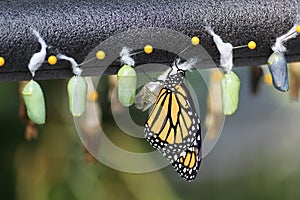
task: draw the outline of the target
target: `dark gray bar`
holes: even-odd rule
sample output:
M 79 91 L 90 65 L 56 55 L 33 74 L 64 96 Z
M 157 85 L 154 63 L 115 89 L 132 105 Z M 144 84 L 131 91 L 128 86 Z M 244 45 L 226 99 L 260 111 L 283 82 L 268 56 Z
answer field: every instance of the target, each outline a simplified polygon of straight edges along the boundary
M 39 31 L 47 43 L 57 48 L 62 52 L 75 58 L 78 62 L 82 62 L 91 50 L 95 48 L 99 43 L 116 34 L 121 33 L 130 29 L 152 27 L 167 28 L 178 31 L 189 36 L 200 36 L 202 45 L 218 64 L 219 55 L 214 45 L 212 39 L 204 30 L 205 24 L 210 24 L 214 29 L 226 42 L 230 42 L 236 46 L 247 44 L 251 40 L 255 40 L 258 46 L 256 50 L 241 49 L 234 52 L 234 62 L 236 66 L 248 66 L 265 64 L 268 57 L 272 52 L 271 47 L 277 37 L 288 31 L 295 23 L 299 6 L 299 0 L 242 0 L 238 1 L 232 0 L 216 0 L 212 1 L 200 0 L 128 0 L 124 1 L 114 0 L 97 1 L 93 0 L 44 0 L 40 1 L 36 0 L 22 1 L 6 0 L 0 2 L 0 55 L 6 58 L 6 65 L 0 69 L 0 81 L 17 81 L 31 78 L 27 65 L 33 53 L 39 51 L 39 45 L 30 31 L 30 27 L 35 28 Z M 64 78 L 72 76 L 71 68 L 61 65 L 51 66 L 46 64 L 37 72 L 36 79 L 53 79 Z M 300 61 L 300 37 L 287 43 L 289 51 L 286 56 L 289 62 Z M 155 59 L 163 63 L 172 63 L 172 57 L 163 55 Z M 94 75 L 97 70 L 92 67 L 82 73 L 84 75 Z M 115 64 L 108 73 L 116 73 L 119 66 Z

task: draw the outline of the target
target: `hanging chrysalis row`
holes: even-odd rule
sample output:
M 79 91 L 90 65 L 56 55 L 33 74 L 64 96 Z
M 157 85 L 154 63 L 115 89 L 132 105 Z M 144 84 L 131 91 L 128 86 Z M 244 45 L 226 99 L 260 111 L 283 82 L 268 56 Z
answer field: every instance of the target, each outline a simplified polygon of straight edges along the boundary
M 48 57 L 48 63 L 51 65 L 55 65 L 57 62 L 57 58 L 62 60 L 66 60 L 70 62 L 72 66 L 74 77 L 70 79 L 68 84 L 69 104 L 69 109 L 73 116 L 78 117 L 84 113 L 86 105 L 87 85 L 84 78 L 83 79 L 80 75 L 82 71 L 74 59 L 58 53 L 57 57 L 53 55 Z M 28 117 L 36 124 L 44 124 L 46 119 L 46 114 L 44 97 L 42 89 L 36 81 L 32 80 L 25 85 L 22 94 L 26 107 Z M 41 46 L 41 50 L 33 55 L 28 65 L 28 68 L 32 75 L 33 79 L 36 71 L 41 67 L 45 60 L 48 46 L 41 36 L 36 30 L 32 30 L 33 33 L 38 40 Z M 104 58 L 105 54 L 100 56 Z
M 223 97 L 222 98 L 225 115 L 232 115 L 238 108 L 240 81 L 237 75 L 232 70 L 233 65 L 232 60 L 232 50 L 236 48 L 229 43 L 224 43 L 221 38 L 214 33 L 210 28 L 208 31 L 213 37 L 221 54 L 221 65 L 226 72 L 221 83 Z M 287 91 L 289 87 L 288 82 L 287 67 L 286 60 L 284 56 L 286 49 L 282 44 L 286 41 L 297 36 L 300 28 L 295 25 L 288 33 L 278 38 L 275 44 L 272 48 L 274 52 L 268 60 L 268 65 L 271 73 L 274 86 L 281 91 Z M 123 67 L 118 72 L 118 94 L 120 103 L 124 106 L 130 106 L 135 102 L 136 84 L 136 73 L 134 69 L 134 61 L 130 56 L 130 49 L 124 47 L 120 54 L 122 63 L 124 63 Z M 75 116 L 79 116 L 83 114 L 84 110 L 85 102 L 84 98 L 78 98 L 82 95 L 84 96 L 86 92 L 86 83 L 84 83 L 84 79 L 80 78 L 80 72 L 75 70 L 79 70 L 78 65 L 73 58 L 72 61 L 69 57 L 59 58 L 62 55 L 58 55 L 58 59 L 65 59 L 71 62 L 75 76 L 71 79 L 68 85 L 69 101 L 70 112 Z M 37 31 L 32 30 L 41 45 L 41 50 L 33 55 L 28 66 L 33 78 L 35 75 L 35 71 L 41 66 L 45 59 L 47 46 L 46 42 L 41 37 Z M 57 59 L 54 55 L 48 58 L 48 63 L 52 65 L 56 65 Z M 104 59 L 105 55 L 104 51 L 98 51 L 96 57 L 100 60 Z M 143 52 L 151 53 L 153 49 L 151 45 L 146 45 Z M 199 44 L 199 38 L 196 37 L 191 40 L 193 45 Z M 253 49 L 257 46 L 253 41 L 248 44 L 249 49 Z M 146 87 L 147 90 L 154 89 L 154 85 L 150 85 Z M 4 59 L 0 56 L 0 63 L 2 66 L 5 62 Z M 30 103 L 27 103 L 29 108 L 30 109 Z M 29 98 L 26 102 L 30 102 L 30 98 Z M 147 105 L 146 108 L 150 106 Z
M 120 60 L 123 65 L 118 72 L 117 79 L 119 101 L 124 106 L 131 106 L 134 102 L 138 109 L 145 111 L 153 106 L 144 127 L 145 137 L 153 147 L 159 150 L 162 154 L 174 167 L 180 176 L 188 181 L 194 180 L 198 172 L 201 160 L 201 147 L 202 145 L 200 119 L 197 113 L 191 96 L 184 82 L 186 71 L 191 69 L 196 62 L 196 60 L 191 59 L 187 61 L 175 60 L 171 67 L 155 81 L 151 80 L 151 82 L 145 85 L 136 96 L 137 74 L 134 68 L 136 63 L 132 57 L 131 49 L 124 47 L 120 54 Z M 229 43 L 224 43 L 220 37 L 214 33 L 210 27 L 206 30 L 212 35 L 214 40 L 221 55 L 221 61 L 220 65 L 224 70 L 224 74 L 221 81 L 221 96 L 223 109 L 223 113 L 228 116 L 234 114 L 238 108 L 240 87 L 241 83 L 239 78 L 233 70 L 233 49 L 241 48 L 246 46 L 250 49 L 255 49 L 256 43 L 252 41 L 247 45 L 238 47 L 234 47 Z M 88 87 L 85 79 L 81 76 L 82 70 L 77 62 L 72 58 L 58 53 L 56 56 L 53 55 L 48 58 L 49 65 L 56 65 L 57 59 L 69 61 L 71 64 L 74 76 L 69 80 L 67 88 L 69 99 L 69 109 L 74 117 L 79 117 L 85 112 Z M 27 114 L 35 123 L 40 124 L 45 123 L 46 113 L 43 92 L 38 83 L 32 80 L 24 87 L 22 93 L 27 109 Z M 283 91 L 288 90 L 286 63 L 284 56 L 283 51 L 274 50 L 274 52 L 270 57 L 268 63 L 270 69 L 273 76 L 273 82 L 275 87 Z M 36 72 L 45 60 L 47 45 L 37 32 L 33 30 L 41 45 L 41 51 L 33 55 L 29 63 L 28 67 L 34 78 Z M 104 51 L 97 51 L 96 58 L 100 60 L 104 59 L 105 55 Z M 144 49 L 145 53 L 150 54 L 153 50 L 152 46 L 148 45 Z M 194 46 L 200 43 L 199 38 L 195 37 L 190 40 Z

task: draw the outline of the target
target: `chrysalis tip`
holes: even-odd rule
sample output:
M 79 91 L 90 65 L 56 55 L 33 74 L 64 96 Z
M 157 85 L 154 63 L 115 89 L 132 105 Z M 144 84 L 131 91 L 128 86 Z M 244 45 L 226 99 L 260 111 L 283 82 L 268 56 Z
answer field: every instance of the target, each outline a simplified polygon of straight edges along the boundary
M 281 36 L 276 39 L 276 43 L 272 46 L 272 50 L 275 52 L 284 53 L 288 50 L 287 49 L 284 45 L 284 43 L 291 39 L 295 38 L 299 34 L 298 29 L 299 25 L 294 25 L 287 33 Z M 299 30 L 300 32 L 300 27 Z
M 212 36 L 215 43 L 220 53 L 220 64 L 222 68 L 224 68 L 225 71 L 229 72 L 232 70 L 233 66 L 233 54 L 232 52 L 234 48 L 233 47 L 231 43 L 227 43 L 223 42 L 223 41 L 219 35 L 215 34 L 211 27 L 209 26 L 208 26 L 205 28 L 208 33 Z
M 73 73 L 78 76 L 80 76 L 82 72 L 82 71 L 83 70 L 78 67 L 77 67 L 73 69 Z
M 130 66 L 134 66 L 135 62 L 133 59 L 134 58 L 129 57 L 131 56 L 130 53 L 133 50 L 127 47 L 123 47 L 122 51 L 120 52 L 121 62 Z
M 47 52 L 47 45 L 46 43 L 37 31 L 33 29 L 31 29 L 34 34 L 37 38 L 41 46 L 41 50 L 33 55 L 30 60 L 28 66 L 28 68 L 32 74 L 32 77 L 36 76 L 35 75 L 35 71 L 39 69 L 41 67 L 45 60 Z
M 58 55 L 57 53 L 57 58 L 63 60 L 69 61 L 71 64 L 72 69 L 74 74 L 78 76 L 80 76 L 82 72 L 82 71 L 83 70 L 78 67 L 79 66 L 76 61 L 72 58 L 59 53 Z

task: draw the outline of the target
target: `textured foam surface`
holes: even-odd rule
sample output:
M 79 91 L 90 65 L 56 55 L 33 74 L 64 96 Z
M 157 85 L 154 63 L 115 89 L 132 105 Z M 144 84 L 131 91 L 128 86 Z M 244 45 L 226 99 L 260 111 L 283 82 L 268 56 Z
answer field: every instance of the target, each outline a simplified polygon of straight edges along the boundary
M 29 0 L 25 1 L 11 0 L 0 1 L 0 55 L 6 58 L 6 65 L 0 69 L 0 81 L 30 79 L 30 74 L 27 65 L 33 53 L 39 51 L 39 45 L 30 31 L 30 27 L 37 29 L 48 43 L 66 54 L 75 58 L 78 62 L 82 62 L 91 50 L 96 47 L 99 43 L 116 34 L 121 33 L 129 29 L 153 27 L 167 28 L 178 31 L 189 36 L 197 35 L 201 37 L 201 44 L 217 63 L 219 55 L 210 36 L 204 30 L 204 26 L 209 23 L 219 35 L 227 42 L 231 42 L 234 46 L 247 44 L 251 40 L 255 40 L 259 46 L 253 51 L 242 49 L 234 52 L 235 65 L 249 65 L 264 64 L 272 52 L 270 47 L 274 43 L 276 38 L 289 30 L 295 22 L 299 8 L 299 0 L 217 0 L 213 1 L 199 0 L 129 0 L 125 1 L 113 0 L 105 0 L 101 1 L 93 0 L 69 0 L 63 1 L 59 0 Z M 65 65 L 50 66 L 46 64 L 37 73 L 36 79 L 46 79 L 70 77 L 72 73 L 70 68 Z M 300 61 L 300 37 L 287 43 L 289 51 L 287 55 L 287 61 Z M 168 62 L 167 57 L 161 56 L 162 62 Z M 86 75 L 94 75 L 91 69 Z

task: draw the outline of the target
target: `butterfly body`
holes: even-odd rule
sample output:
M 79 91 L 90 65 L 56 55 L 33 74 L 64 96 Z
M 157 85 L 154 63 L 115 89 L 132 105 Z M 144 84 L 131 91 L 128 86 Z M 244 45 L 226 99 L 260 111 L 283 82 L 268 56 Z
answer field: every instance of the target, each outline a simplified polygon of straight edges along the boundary
M 173 68 L 168 75 L 154 105 L 147 121 L 145 124 L 145 132 L 146 138 L 152 146 L 160 151 L 164 157 L 168 159 L 180 175 L 180 176 L 189 181 L 195 179 L 201 160 L 200 152 L 201 142 L 201 135 L 200 120 L 196 113 L 192 99 L 187 89 L 184 84 L 185 71 L 174 67 Z

